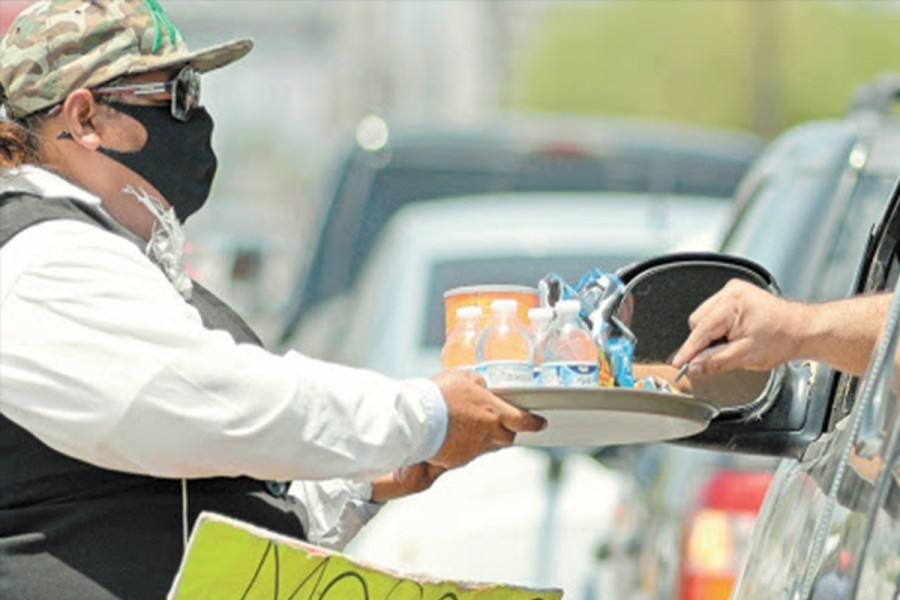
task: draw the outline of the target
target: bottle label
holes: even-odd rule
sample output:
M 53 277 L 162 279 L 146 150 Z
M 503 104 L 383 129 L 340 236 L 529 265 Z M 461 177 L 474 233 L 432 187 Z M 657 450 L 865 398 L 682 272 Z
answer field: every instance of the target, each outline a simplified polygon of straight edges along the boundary
M 484 377 L 489 388 L 534 386 L 534 369 L 530 363 L 523 361 L 488 361 L 478 365 L 476 371 Z
M 588 362 L 549 362 L 541 365 L 541 381 L 543 386 L 589 386 L 594 387 L 598 385 L 599 377 L 598 363 Z

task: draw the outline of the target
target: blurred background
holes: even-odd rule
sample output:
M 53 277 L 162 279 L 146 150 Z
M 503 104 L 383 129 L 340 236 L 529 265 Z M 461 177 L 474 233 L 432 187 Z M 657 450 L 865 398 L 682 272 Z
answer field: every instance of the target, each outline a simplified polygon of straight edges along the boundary
M 238 306 L 271 339 L 275 328 L 271 312 L 283 307 L 309 250 L 337 158 L 365 117 L 376 114 L 390 125 L 476 123 L 498 113 L 557 113 L 645 118 L 703 125 L 752 133 L 768 139 L 799 122 L 842 114 L 856 85 L 888 69 L 900 67 L 900 37 L 891 34 L 900 23 L 900 3 L 889 0 L 857 1 L 798 0 L 781 2 L 681 0 L 504 2 L 371 0 L 331 2 L 275 0 L 170 0 L 165 6 L 194 48 L 234 37 L 252 36 L 257 47 L 245 60 L 206 78 L 204 94 L 217 122 L 215 145 L 223 165 L 213 191 L 213 204 L 190 224 L 198 269 L 212 287 Z M 205 257 L 248 247 L 229 274 L 215 272 L 218 260 Z
M 900 23 L 900 4 L 893 0 L 853 1 L 798 0 L 781 2 L 682 0 L 593 1 L 533 0 L 520 2 L 367 0 L 334 2 L 305 0 L 169 0 L 163 4 L 193 48 L 248 35 L 257 46 L 245 60 L 204 79 L 204 100 L 216 118 L 215 146 L 222 166 L 213 188 L 212 204 L 189 223 L 197 275 L 236 306 L 271 340 L 277 332 L 276 313 L 284 308 L 310 250 L 334 166 L 362 120 L 374 114 L 391 126 L 477 123 L 497 113 L 552 113 L 643 118 L 701 125 L 751 133 L 769 139 L 796 123 L 842 114 L 856 85 L 900 64 L 900 37 L 891 34 Z M 4 28 L 27 1 L 5 0 L 0 7 L 0 27 Z M 222 254 L 232 254 L 231 268 L 223 270 Z
M 217 122 L 213 143 L 221 162 L 209 205 L 187 224 L 191 274 L 238 309 L 269 345 L 372 368 L 403 378 L 436 372 L 443 332 L 442 291 L 466 283 L 533 283 L 550 268 L 576 279 L 589 266 L 614 267 L 674 249 L 722 249 L 762 261 L 795 298 L 838 297 L 849 288 L 862 242 L 900 171 L 900 132 L 895 105 L 900 85 L 900 2 L 893 0 L 531 0 L 527 1 L 451 0 L 162 0 L 162 4 L 194 49 L 239 37 L 253 37 L 256 49 L 241 62 L 204 77 L 203 99 Z M 568 598 L 727 598 L 775 462 L 653 443 L 642 447 L 504 451 L 442 478 L 431 492 L 386 508 L 348 551 L 382 566 L 446 577 L 564 586 Z M 0 26 L 3 30 L 28 1 L 2 0 Z M 810 241 L 820 232 L 817 252 L 784 242 Z M 562 205 L 570 212 L 571 226 L 550 214 Z M 837 184 L 851 166 L 859 185 Z M 576 192 L 563 204 L 549 193 Z

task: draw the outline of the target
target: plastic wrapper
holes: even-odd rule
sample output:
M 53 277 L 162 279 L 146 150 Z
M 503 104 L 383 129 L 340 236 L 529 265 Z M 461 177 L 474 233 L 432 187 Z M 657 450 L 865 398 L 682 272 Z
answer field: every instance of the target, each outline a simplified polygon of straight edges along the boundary
M 646 391 L 658 391 L 659 387 L 658 383 L 654 377 L 650 376 L 635 381 L 634 388 L 635 389 Z
M 624 283 L 615 275 L 593 267 L 584 273 L 575 287 L 571 286 L 557 273 L 548 273 L 538 284 L 539 301 L 542 306 L 554 306 L 559 300 L 578 299 L 581 303 L 580 317 L 587 323 L 598 349 L 600 371 L 599 384 L 603 387 L 633 387 L 633 354 L 637 340 L 625 323 L 621 321 L 615 313 L 617 307 L 625 293 Z
M 598 348 L 598 360 L 599 368 L 598 383 L 600 387 L 615 387 L 616 384 L 608 358 L 602 348 Z
M 560 300 L 578 299 L 579 297 L 576 289 L 567 284 L 563 278 L 557 273 L 551 272 L 539 281 L 538 286 L 539 306 L 552 307 Z
M 633 356 L 634 348 L 630 340 L 624 337 L 612 337 L 605 342 L 603 349 L 608 358 L 616 384 L 620 387 L 629 388 L 634 387 L 633 368 Z
M 658 376 L 648 376 L 636 381 L 634 385 L 634 389 L 682 395 L 682 392 L 676 389 L 666 380 Z

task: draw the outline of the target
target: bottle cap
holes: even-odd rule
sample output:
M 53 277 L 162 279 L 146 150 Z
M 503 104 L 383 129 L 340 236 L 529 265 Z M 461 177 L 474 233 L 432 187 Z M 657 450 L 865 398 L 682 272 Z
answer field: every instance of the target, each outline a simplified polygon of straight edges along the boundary
M 573 299 L 569 299 L 567 300 L 561 300 L 556 303 L 554 308 L 558 314 L 577 314 L 581 308 L 581 301 Z
M 517 301 L 510 299 L 496 299 L 491 304 L 491 309 L 493 313 L 502 314 L 513 314 L 517 312 Z
M 552 319 L 554 314 L 552 307 L 538 307 L 529 309 L 528 313 L 528 317 L 530 321 L 548 321 Z

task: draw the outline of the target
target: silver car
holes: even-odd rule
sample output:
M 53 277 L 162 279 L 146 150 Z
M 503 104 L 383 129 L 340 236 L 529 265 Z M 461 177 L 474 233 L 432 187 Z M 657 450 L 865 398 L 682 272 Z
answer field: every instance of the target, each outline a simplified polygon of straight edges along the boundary
M 799 361 L 777 368 L 763 377 L 741 371 L 719 381 L 714 393 L 708 394 L 721 412 L 693 442 L 704 447 L 736 452 L 768 450 L 769 454 L 784 457 L 766 496 L 750 542 L 746 561 L 732 598 L 802 600 L 846 599 L 895 600 L 900 596 L 900 356 L 897 351 L 900 334 L 900 298 L 896 295 L 883 338 L 863 380 L 832 372 L 822 379 L 823 366 Z M 685 331 L 673 332 L 672 339 L 653 342 L 649 332 L 666 323 L 685 323 L 692 309 L 729 278 L 738 277 L 777 292 L 779 287 L 769 273 L 753 262 L 724 255 L 668 256 L 633 268 L 623 275 L 635 299 L 633 328 L 643 342 L 642 356 L 637 360 L 658 361 L 671 355 L 671 340 L 683 339 Z M 857 294 L 897 289 L 900 272 L 900 187 L 898 183 L 868 246 L 858 279 Z M 753 423 L 742 436 L 732 434 L 748 423 Z M 669 290 L 663 298 L 654 289 Z M 812 418 L 824 412 L 828 418 Z

